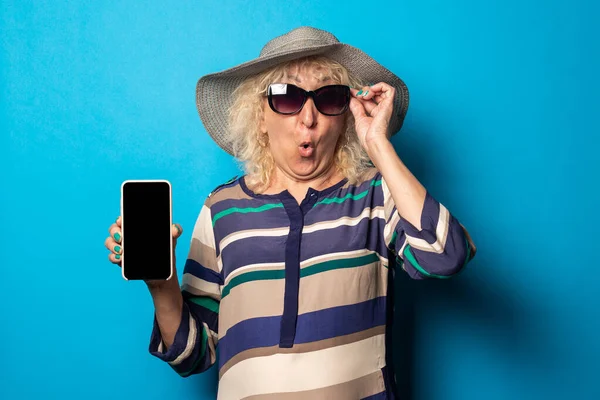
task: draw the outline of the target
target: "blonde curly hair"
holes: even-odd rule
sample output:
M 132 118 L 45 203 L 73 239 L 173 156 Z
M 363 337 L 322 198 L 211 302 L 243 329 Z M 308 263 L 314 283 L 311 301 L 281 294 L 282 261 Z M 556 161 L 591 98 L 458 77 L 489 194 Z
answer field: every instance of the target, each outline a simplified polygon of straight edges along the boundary
M 228 133 L 233 149 L 233 154 L 241 164 L 246 174 L 246 183 L 259 191 L 267 189 L 269 185 L 275 166 L 273 158 L 260 128 L 260 122 L 263 118 L 264 106 L 264 98 L 271 83 L 278 82 L 292 71 L 308 68 L 318 78 L 328 76 L 333 83 L 347 85 L 353 88 L 359 88 L 363 86 L 363 82 L 349 74 L 345 67 L 334 61 L 324 56 L 311 56 L 280 64 L 259 74 L 247 78 L 233 93 L 234 101 L 228 112 L 229 125 Z M 345 132 L 341 135 L 337 145 L 334 160 L 339 171 L 347 178 L 350 183 L 355 183 L 363 172 L 372 165 L 368 156 L 362 147 L 355 131 L 353 114 L 348 110 L 345 121 Z

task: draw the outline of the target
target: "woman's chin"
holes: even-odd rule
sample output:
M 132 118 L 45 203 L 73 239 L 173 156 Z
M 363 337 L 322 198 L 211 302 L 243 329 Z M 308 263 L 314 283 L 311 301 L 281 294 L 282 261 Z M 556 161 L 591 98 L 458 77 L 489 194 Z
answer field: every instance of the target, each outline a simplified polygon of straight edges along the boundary
M 324 171 L 321 170 L 327 169 L 324 163 L 312 158 L 308 159 L 304 158 L 298 161 L 294 160 L 293 162 L 288 162 L 288 170 L 295 176 L 299 178 L 303 178 L 307 179 L 312 178 L 319 175 Z

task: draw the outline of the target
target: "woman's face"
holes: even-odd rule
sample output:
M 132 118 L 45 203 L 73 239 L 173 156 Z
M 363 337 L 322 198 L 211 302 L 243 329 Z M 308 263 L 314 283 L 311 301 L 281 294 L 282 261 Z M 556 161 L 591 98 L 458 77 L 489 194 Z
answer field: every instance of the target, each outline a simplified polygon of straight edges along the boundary
M 268 134 L 268 145 L 277 168 L 290 178 L 299 181 L 304 181 L 313 179 L 328 171 L 332 167 L 334 160 L 336 145 L 345 128 L 345 115 L 335 116 L 328 116 L 321 114 L 316 108 L 310 96 L 299 113 L 292 115 L 283 115 L 275 113 L 269 106 L 266 98 L 263 105 L 264 109 L 264 116 L 260 127 L 263 134 Z M 323 86 L 337 84 L 326 76 L 320 77 L 310 69 L 296 69 L 280 82 L 272 83 L 289 83 L 306 90 L 315 90 Z

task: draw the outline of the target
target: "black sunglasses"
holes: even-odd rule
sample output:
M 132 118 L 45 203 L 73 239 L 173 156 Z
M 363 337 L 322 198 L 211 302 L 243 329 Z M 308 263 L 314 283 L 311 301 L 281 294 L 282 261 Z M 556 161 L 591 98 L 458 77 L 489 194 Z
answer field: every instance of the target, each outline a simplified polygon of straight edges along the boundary
M 350 100 L 350 90 L 348 86 L 340 85 L 330 85 L 322 87 L 314 91 L 307 91 L 291 84 L 276 83 L 269 85 L 268 92 L 268 102 L 270 107 L 274 112 L 285 115 L 290 115 L 298 113 L 303 107 L 308 97 L 312 98 L 316 108 L 321 113 L 327 116 L 337 116 L 343 114 L 348 108 Z

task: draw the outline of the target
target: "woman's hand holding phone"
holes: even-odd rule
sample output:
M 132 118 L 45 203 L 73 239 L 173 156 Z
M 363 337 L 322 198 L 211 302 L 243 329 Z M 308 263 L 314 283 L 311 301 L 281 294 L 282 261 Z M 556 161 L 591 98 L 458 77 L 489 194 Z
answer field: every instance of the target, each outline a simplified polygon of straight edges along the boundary
M 121 266 L 121 258 L 123 253 L 121 223 L 121 217 L 119 216 L 113 224 L 109 228 L 109 237 L 106 238 L 105 245 L 109 252 L 108 258 L 111 263 Z M 183 232 L 182 227 L 178 224 L 172 224 L 171 231 L 173 243 L 173 260 L 174 276 L 176 276 L 175 250 L 178 238 L 180 237 Z M 170 281 L 160 280 L 145 280 L 146 284 L 151 288 L 158 288 Z

